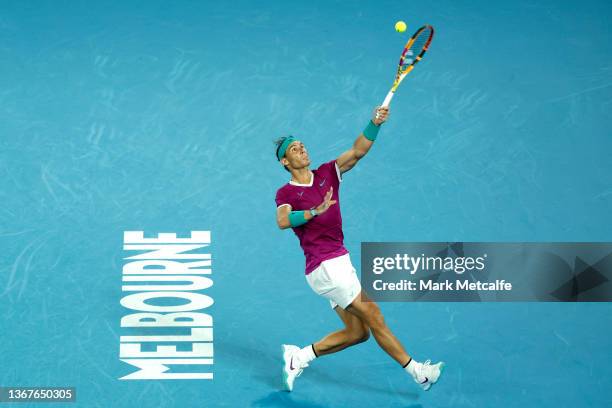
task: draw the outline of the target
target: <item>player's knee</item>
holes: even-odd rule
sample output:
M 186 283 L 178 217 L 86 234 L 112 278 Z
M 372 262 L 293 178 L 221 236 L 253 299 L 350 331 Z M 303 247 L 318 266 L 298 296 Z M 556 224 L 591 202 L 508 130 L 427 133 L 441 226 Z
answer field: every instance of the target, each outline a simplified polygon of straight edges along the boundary
M 358 343 L 362 343 L 367 341 L 370 337 L 370 333 L 369 329 L 364 329 L 364 330 L 361 334 L 360 339 L 359 337 Z
M 369 330 L 363 327 L 359 330 L 354 330 L 349 333 L 349 343 L 352 345 L 362 343 L 368 340 L 370 336 L 370 334 Z

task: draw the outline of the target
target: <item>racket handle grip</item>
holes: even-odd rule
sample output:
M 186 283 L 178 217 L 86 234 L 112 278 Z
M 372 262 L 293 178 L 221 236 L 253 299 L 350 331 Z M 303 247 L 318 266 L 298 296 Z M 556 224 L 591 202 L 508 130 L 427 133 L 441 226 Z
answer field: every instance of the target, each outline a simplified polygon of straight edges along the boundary
M 394 95 L 394 91 L 390 91 L 385 98 L 381 107 L 388 107 Z M 379 117 L 379 115 L 377 112 L 376 116 Z
M 392 91 L 390 91 L 385 98 L 381 106 L 382 107 L 388 107 L 394 95 L 394 92 Z

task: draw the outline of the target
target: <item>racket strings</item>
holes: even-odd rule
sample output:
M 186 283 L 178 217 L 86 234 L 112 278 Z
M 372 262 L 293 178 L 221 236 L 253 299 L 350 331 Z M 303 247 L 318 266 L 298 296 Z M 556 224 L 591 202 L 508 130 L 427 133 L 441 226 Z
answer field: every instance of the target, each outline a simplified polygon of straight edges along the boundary
M 417 62 L 422 58 L 430 43 L 433 37 L 434 31 L 432 26 L 426 25 L 419 29 L 406 45 L 400 57 L 398 68 L 391 91 L 391 92 L 395 92 L 395 91 L 403 79 L 414 67 Z
M 403 71 L 407 70 L 408 68 L 416 62 L 416 57 L 421 54 L 424 48 L 427 46 L 432 34 L 431 28 L 427 28 L 419 32 L 409 48 L 404 51 L 400 65 L 400 70 Z

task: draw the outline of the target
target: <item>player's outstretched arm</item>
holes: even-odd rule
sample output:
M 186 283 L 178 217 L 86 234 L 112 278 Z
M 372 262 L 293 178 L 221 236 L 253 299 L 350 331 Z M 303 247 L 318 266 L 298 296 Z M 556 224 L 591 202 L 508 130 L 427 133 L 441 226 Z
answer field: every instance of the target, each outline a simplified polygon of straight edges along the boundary
M 341 173 L 345 173 L 354 167 L 357 162 L 367 154 L 376 138 L 380 125 L 387 120 L 389 113 L 389 107 L 378 107 L 374 110 L 372 119 L 368 124 L 368 125 L 355 141 L 351 149 L 341 154 L 336 160 Z
M 304 224 L 313 218 L 325 212 L 333 205 L 337 203 L 337 201 L 332 199 L 333 191 L 333 187 L 330 187 L 326 194 L 322 203 L 313 210 L 305 211 L 292 211 L 292 207 L 288 204 L 282 205 L 277 208 L 277 223 L 280 229 L 284 229 L 292 227 L 296 227 Z

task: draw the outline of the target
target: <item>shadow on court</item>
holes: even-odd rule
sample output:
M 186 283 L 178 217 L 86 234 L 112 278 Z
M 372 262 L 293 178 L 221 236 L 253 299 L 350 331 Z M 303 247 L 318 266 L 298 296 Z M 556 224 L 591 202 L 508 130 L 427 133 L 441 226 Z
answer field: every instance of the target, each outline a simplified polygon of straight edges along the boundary
M 397 389 L 393 389 L 387 381 L 382 381 L 379 386 L 375 382 L 373 378 L 369 378 L 372 374 L 364 370 L 363 376 L 357 377 L 353 376 L 349 377 L 344 377 L 341 375 L 335 376 L 331 376 L 320 367 L 309 366 L 308 373 L 301 374 L 303 376 L 307 375 L 308 381 L 330 384 L 335 384 L 343 388 L 353 388 L 360 391 L 364 391 L 370 393 L 376 393 L 386 395 L 390 397 L 397 396 L 412 400 L 418 400 L 419 394 L 415 392 L 405 391 L 397 391 Z M 414 385 L 406 380 L 406 388 L 408 389 Z
M 290 393 L 282 391 L 277 391 L 269 394 L 265 397 L 255 401 L 250 405 L 253 407 L 285 407 L 308 408 L 328 408 L 331 406 L 341 406 L 341 401 L 337 404 L 327 405 L 323 405 L 307 401 L 301 401 L 297 399 Z M 423 406 L 419 404 L 413 405 L 405 405 L 400 404 L 396 405 L 390 405 L 399 408 L 423 408 Z
M 246 369 L 251 370 L 251 379 L 258 381 L 273 389 L 280 390 L 282 386 L 280 344 L 278 348 L 279 352 L 274 356 L 270 350 L 260 349 L 244 344 L 231 343 L 227 339 L 215 346 L 215 353 L 222 355 L 232 364 L 241 365 Z
M 307 401 L 301 401 L 296 399 L 291 393 L 284 391 L 275 391 L 262 398 L 255 401 L 250 405 L 253 407 L 286 407 L 309 408 L 326 408 L 329 406 Z

